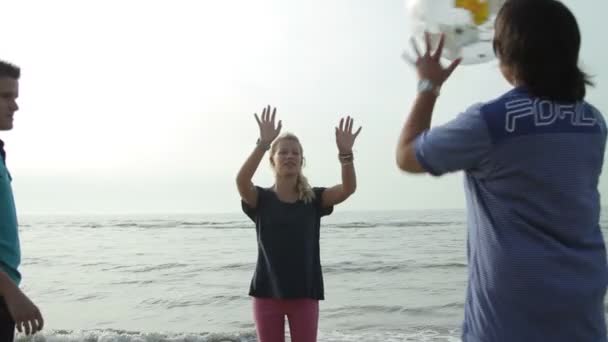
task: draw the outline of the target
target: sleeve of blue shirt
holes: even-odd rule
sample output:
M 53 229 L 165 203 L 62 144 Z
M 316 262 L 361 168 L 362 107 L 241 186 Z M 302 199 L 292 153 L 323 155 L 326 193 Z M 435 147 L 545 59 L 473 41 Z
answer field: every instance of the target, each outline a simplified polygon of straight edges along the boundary
M 596 118 L 600 123 L 600 126 L 603 134 L 606 135 L 607 133 L 607 128 L 605 119 L 599 110 L 595 107 L 591 105 L 590 106 L 593 111 Z
M 594 113 L 596 118 L 599 122 L 603 136 L 603 146 L 604 144 L 603 150 L 605 150 L 607 136 L 608 134 L 608 128 L 605 119 L 602 114 L 596 107 L 592 106 L 590 106 L 592 109 Z M 602 162 L 602 166 L 604 164 L 603 160 Z M 602 171 L 601 169 L 600 172 Z
M 477 104 L 472 106 L 452 120 L 444 124 L 425 131 L 416 138 L 414 145 L 417 161 L 427 172 L 435 176 L 439 176 L 446 173 L 475 168 L 484 160 L 493 145 L 486 122 L 481 113 L 482 104 Z

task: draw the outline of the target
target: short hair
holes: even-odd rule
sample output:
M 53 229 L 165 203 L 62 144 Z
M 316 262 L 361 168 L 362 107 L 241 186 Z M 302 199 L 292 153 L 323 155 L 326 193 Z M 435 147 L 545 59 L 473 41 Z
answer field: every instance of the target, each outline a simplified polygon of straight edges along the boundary
M 516 80 L 521 81 L 528 89 L 533 96 L 542 97 L 557 101 L 579 101 L 584 99 L 586 92 L 586 85 L 593 85 L 588 76 L 578 66 L 581 37 L 580 32 L 576 19 L 571 11 L 562 3 L 556 0 L 507 0 L 499 12 L 495 23 L 496 27 L 494 43 L 494 50 L 502 64 L 513 68 Z
M 0 77 L 6 77 L 14 79 L 19 79 L 20 77 L 20 68 L 17 66 L 8 62 L 1 60 L 0 61 Z

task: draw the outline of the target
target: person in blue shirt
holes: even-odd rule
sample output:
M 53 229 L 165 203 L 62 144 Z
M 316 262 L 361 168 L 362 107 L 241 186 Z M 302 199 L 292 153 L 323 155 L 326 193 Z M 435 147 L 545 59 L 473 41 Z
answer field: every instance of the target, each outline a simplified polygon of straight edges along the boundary
M 440 64 L 443 38 L 434 50 L 427 34 L 425 51 L 419 53 L 415 64 L 420 81 L 418 94 L 400 135 L 396 151 L 396 163 L 401 170 L 412 173 L 429 173 L 436 176 L 464 170 L 468 220 L 468 282 L 462 330 L 462 342 L 587 342 L 607 341 L 604 301 L 608 277 L 605 246 L 599 223 L 600 211 L 599 181 L 605 152 L 606 124 L 601 113 L 584 99 L 589 78 L 578 66 L 581 37 L 576 18 L 566 6 L 555 0 L 507 0 L 498 15 L 495 24 L 494 48 L 504 77 L 514 88 L 493 100 L 475 104 L 446 124 L 430 128 L 432 113 L 440 88 L 458 64 L 458 59 L 446 68 Z
M 0 342 L 13 342 L 15 329 L 28 335 L 36 333 L 42 329 L 44 322 L 39 309 L 32 302 L 19 288 L 21 276 L 18 270 L 20 262 L 20 246 L 18 234 L 18 226 L 14 200 L 11 185 L 11 176 L 6 166 L 6 153 L 4 149 L 4 142 L 0 141 Z M 0 60 L 0 131 L 12 130 L 14 114 L 18 110 L 17 99 L 19 92 L 20 69 L 9 63 Z

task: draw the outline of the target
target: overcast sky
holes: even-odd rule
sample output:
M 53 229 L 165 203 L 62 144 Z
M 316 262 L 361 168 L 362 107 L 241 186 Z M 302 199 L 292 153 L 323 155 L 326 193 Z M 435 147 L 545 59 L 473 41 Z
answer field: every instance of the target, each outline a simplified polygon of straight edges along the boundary
M 267 104 L 276 105 L 285 130 L 300 136 L 307 159 L 306 173 L 314 186 L 329 186 L 341 181 L 333 130 L 341 115 L 351 114 L 364 127 L 354 148 L 359 184 L 357 192 L 341 210 L 367 210 L 465 207 L 461 172 L 440 178 L 406 175 L 398 171 L 394 162 L 394 150 L 399 131 L 415 93 L 416 73 L 399 58 L 408 43 L 408 29 L 404 3 L 400 0 L 233 0 L 211 1 L 104 0 L 2 1 L 0 57 L 22 66 L 20 107 L 13 131 L 0 134 L 5 139 L 18 209 L 22 213 L 108 213 L 235 212 L 240 210 L 234 179 L 239 167 L 255 144 L 259 132 L 252 114 Z M 608 2 L 604 0 L 565 0 L 578 18 L 583 37 L 581 62 L 586 71 L 594 75 L 597 87 L 590 90 L 587 99 L 608 114 L 608 49 L 604 31 Z M 460 67 L 444 87 L 435 115 L 434 125 L 449 120 L 474 102 L 489 100 L 510 89 L 493 61 L 483 65 Z M 262 185 L 272 185 L 272 171 L 265 160 L 254 181 Z M 608 196 L 608 176 L 602 176 L 601 193 Z

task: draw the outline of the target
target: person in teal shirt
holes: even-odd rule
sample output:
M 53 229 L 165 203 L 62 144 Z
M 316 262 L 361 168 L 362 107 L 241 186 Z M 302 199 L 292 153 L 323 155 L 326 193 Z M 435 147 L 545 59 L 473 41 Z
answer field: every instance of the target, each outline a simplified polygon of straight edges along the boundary
M 33 334 L 41 330 L 43 326 L 43 319 L 39 309 L 19 288 L 21 276 L 18 270 L 21 257 L 16 210 L 11 185 L 11 176 L 6 166 L 6 153 L 4 149 L 4 142 L 0 139 L 0 342 L 14 342 L 15 329 L 28 335 Z M 0 60 L 0 131 L 12 130 L 14 114 L 18 109 L 17 100 L 19 92 L 19 85 L 20 69 L 9 63 Z

